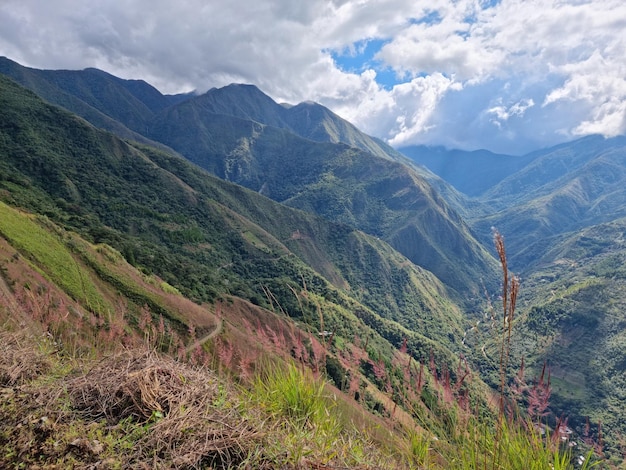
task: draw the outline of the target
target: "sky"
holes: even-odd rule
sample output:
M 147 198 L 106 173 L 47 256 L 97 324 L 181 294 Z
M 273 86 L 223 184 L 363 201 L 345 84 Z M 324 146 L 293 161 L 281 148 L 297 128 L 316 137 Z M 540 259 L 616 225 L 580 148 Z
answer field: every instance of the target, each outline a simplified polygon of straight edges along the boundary
M 621 0 L 139 0 L 0 0 L 0 54 L 29 67 L 48 69 L 78 69 L 96 67 L 123 78 L 146 80 L 164 93 L 199 92 L 233 83 L 253 83 L 278 102 L 317 101 L 368 133 L 398 147 L 417 144 L 437 145 L 468 150 L 483 148 L 500 153 L 519 154 L 591 134 L 610 136 L 626 134 L 626 3 Z

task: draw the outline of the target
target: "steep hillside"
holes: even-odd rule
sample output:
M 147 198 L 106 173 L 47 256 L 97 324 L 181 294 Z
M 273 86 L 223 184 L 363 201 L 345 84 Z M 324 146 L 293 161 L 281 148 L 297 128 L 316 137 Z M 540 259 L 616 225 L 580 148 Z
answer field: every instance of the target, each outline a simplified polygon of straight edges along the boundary
M 548 195 L 565 182 L 581 172 L 582 168 L 596 158 L 607 152 L 618 151 L 626 145 L 626 137 L 618 137 L 607 139 L 601 136 L 593 135 L 532 153 L 528 157 L 533 159 L 530 164 L 503 180 L 484 195 L 484 199 L 498 208 L 508 207 L 514 203 L 526 202 L 539 197 Z
M 100 70 L 91 68 L 80 71 L 62 70 L 41 70 L 24 67 L 5 57 L 0 57 L 0 73 L 8 76 L 47 100 L 60 105 L 85 118 L 95 125 L 114 131 L 126 132 L 130 129 L 139 135 L 145 134 L 150 120 L 167 107 L 193 98 L 203 111 L 257 122 L 288 130 L 302 137 L 319 142 L 344 143 L 367 151 L 380 157 L 402 159 L 401 155 L 383 142 L 365 135 L 352 125 L 319 104 L 308 102 L 294 106 L 278 104 L 253 85 L 234 84 L 220 89 L 211 89 L 200 97 L 192 94 L 164 95 L 143 80 L 124 80 Z
M 290 107 L 277 104 L 253 86 L 234 85 L 175 103 L 168 97 L 158 98 L 147 84 L 122 80 L 94 70 L 71 73 L 72 81 L 63 85 L 63 92 L 77 88 L 73 97 L 153 140 L 170 146 L 195 163 L 222 178 L 245 186 L 279 201 L 320 215 L 332 221 L 346 224 L 387 241 L 416 264 L 430 270 L 465 300 L 481 289 L 480 277 L 490 285 L 495 278 L 494 259 L 480 246 L 458 215 L 437 197 L 423 177 L 397 161 L 406 161 L 404 157 L 383 143 L 361 133 L 353 126 L 317 104 L 305 103 Z M 25 76 L 36 76 L 39 89 L 41 81 L 58 88 L 55 73 L 20 69 L 14 62 L 11 66 Z M 94 90 L 119 90 L 119 96 L 101 104 Z M 31 80 L 21 80 L 28 87 Z
M 484 349 L 474 357 L 464 338 L 471 329 L 436 277 L 413 264 L 384 241 L 354 229 L 275 202 L 243 187 L 215 178 L 175 154 L 142 144 L 120 140 L 0 77 L 0 353 L 0 466 L 47 466 L 162 467 L 201 466 L 287 468 L 467 468 L 466 461 L 477 467 L 498 452 L 491 468 L 520 468 L 520 462 L 541 462 L 542 469 L 571 457 L 549 440 L 529 434 L 527 423 L 509 423 L 501 414 L 497 434 L 492 421 L 497 415 L 490 392 L 468 365 L 487 354 Z M 437 226 L 459 218 L 442 205 L 432 214 L 431 205 L 438 197 L 422 180 L 389 159 L 369 159 L 362 165 L 363 152 L 351 146 L 319 143 L 336 154 L 326 175 L 351 183 L 327 188 L 339 202 L 358 200 L 351 191 L 383 192 L 383 198 Z M 436 237 L 437 243 L 464 244 L 434 229 L 415 236 Z M 263 130 L 299 142 L 306 140 L 277 128 L 258 124 Z M 294 193 L 292 200 L 306 205 L 311 201 Z M 446 252 L 425 254 L 445 259 Z M 487 365 L 497 374 L 497 360 Z
M 501 209 L 492 215 L 474 222 L 473 226 L 479 234 L 489 226 L 496 226 L 505 233 L 516 234 L 510 238 L 511 253 L 516 263 L 523 268 L 545 252 L 539 251 L 542 241 L 553 236 L 616 219 L 626 215 L 626 138 L 620 137 L 606 140 L 600 137 L 589 137 L 545 151 L 534 159 L 532 164 L 511 176 L 485 194 L 483 201 L 488 205 Z M 528 248 L 535 243 L 539 244 L 532 251 Z
M 540 462 L 540 468 L 548 468 L 552 462 L 568 463 L 572 457 L 510 423 L 494 438 L 487 392 L 461 359 L 455 372 L 438 351 L 431 351 L 428 369 L 405 354 L 409 340 L 397 351 L 362 324 L 352 343 L 338 335 L 318 340 L 305 325 L 232 296 L 212 305 L 192 303 L 160 278 L 140 272 L 127 263 L 119 252 L 104 244 L 94 245 L 50 222 L 47 217 L 27 214 L 0 203 L 0 460 L 0 466 L 123 467 L 301 468 L 317 469 L 330 466 L 343 468 L 454 469 L 489 460 L 495 446 L 500 455 L 497 464 L 485 468 L 518 469 L 522 462 Z M 316 301 L 325 314 L 332 305 L 307 290 L 301 303 Z
M 297 136 L 286 130 L 252 121 L 207 112 L 193 99 L 162 112 L 156 120 L 149 136 L 170 146 L 200 166 L 225 179 L 245 186 L 282 203 L 321 215 L 329 220 L 344 223 L 385 240 L 415 263 L 431 271 L 443 281 L 461 293 L 477 290 L 478 271 L 490 283 L 494 275 L 493 260 L 477 243 L 463 222 L 416 172 L 401 163 L 385 158 L 378 158 L 359 149 L 342 144 L 315 143 Z M 467 271 L 458 268 L 465 265 Z
M 182 296 L 176 289 L 154 276 L 143 274 L 125 262 L 121 254 L 105 244 L 93 245 L 51 223 L 46 217 L 23 213 L 0 203 L 0 448 L 0 467 L 37 465 L 71 467 L 93 465 L 111 468 L 144 466 L 179 467 L 217 465 L 219 461 L 226 466 L 267 465 L 274 469 L 296 463 L 302 468 L 315 468 L 318 460 L 374 468 L 382 466 L 401 467 L 400 461 L 385 449 L 384 435 L 374 430 L 385 422 L 332 386 L 290 367 L 293 383 L 282 384 L 278 364 L 289 362 L 289 347 L 320 346 L 318 354 L 299 358 L 299 365 L 319 369 L 331 363 L 334 377 L 341 377 L 340 357 L 286 318 L 233 297 L 222 303 L 198 305 Z M 260 388 L 262 370 L 265 374 L 263 383 L 297 387 L 310 400 L 301 415 L 276 415 L 265 407 L 274 405 Z M 361 393 L 370 397 L 378 389 L 363 375 Z M 286 439 L 293 439 L 308 447 L 307 460 Z M 308 438 L 300 430 L 299 418 L 305 418 Z M 357 450 L 365 445 L 370 455 L 364 458 Z M 277 368 L 262 369 L 271 359 Z M 358 412 L 360 429 L 351 421 Z M 231 380 L 234 373 L 242 380 L 236 385 Z M 381 346 L 381 340 L 371 337 L 372 345 Z M 359 371 L 352 369 L 352 381 Z
M 623 451 L 619 436 L 625 432 L 626 415 L 623 406 L 626 375 L 625 337 L 626 273 L 624 269 L 626 258 L 626 219 L 622 218 L 609 223 L 594 226 L 547 239 L 543 251 L 544 255 L 535 262 L 523 282 L 523 293 L 515 347 L 517 361 L 523 357 L 537 372 L 547 360 L 550 366 L 552 383 L 552 404 L 554 411 L 567 416 L 571 427 L 580 430 L 585 429 L 587 418 L 593 423 L 601 422 L 606 438 L 606 452 L 619 456 Z
M 429 460 L 431 435 L 445 443 L 460 435 L 446 415 L 456 413 L 471 391 L 474 402 L 487 407 L 485 386 L 462 371 L 465 363 L 424 332 L 452 345 L 460 334 L 459 312 L 444 296 L 443 288 L 433 276 L 418 269 L 383 242 L 273 202 L 244 189 L 206 175 L 186 161 L 158 150 L 118 140 L 2 78 L 0 82 L 0 166 L 0 290 L 0 387 L 0 465 L 119 466 L 157 465 L 174 467 L 211 465 L 316 468 L 323 464 L 365 468 L 403 468 L 407 461 L 419 465 Z M 380 309 L 399 314 L 398 322 L 383 317 L 357 299 L 376 301 Z M 295 391 L 308 408 L 275 398 L 283 385 L 287 395 Z M 458 458 L 455 453 L 432 452 L 439 469 Z M 303 261 L 308 258 L 342 289 L 336 288 Z M 432 374 L 423 369 L 430 356 Z M 332 265 L 334 253 L 344 255 Z M 430 304 L 432 311 L 416 314 Z
M 520 364 L 523 358 L 530 374 L 539 375 L 545 362 L 551 375 L 551 400 L 555 411 L 567 417 L 572 428 L 580 432 L 586 429 L 588 417 L 594 430 L 600 421 L 605 436 L 605 451 L 620 460 L 623 451 L 619 436 L 624 432 L 623 393 L 624 358 L 622 353 L 624 318 L 622 311 L 625 303 L 622 267 L 626 252 L 624 241 L 626 208 L 626 137 L 606 138 L 591 136 L 528 155 L 532 162 L 506 178 L 477 199 L 491 214 L 473 217 L 470 225 L 481 235 L 494 226 L 505 235 L 510 268 L 522 277 L 519 313 L 513 333 L 514 343 L 513 353 L 514 363 Z M 490 340 L 477 334 L 476 339 L 469 336 L 467 343 L 484 348 L 481 342 Z
M 203 95 L 194 99 L 194 107 L 200 109 L 202 113 L 208 113 L 233 117 L 287 130 L 300 137 L 317 142 L 336 143 L 343 143 L 382 158 L 403 159 L 400 154 L 380 140 L 371 137 L 361 132 L 352 124 L 341 118 L 325 107 L 313 102 L 303 102 L 294 106 L 278 104 L 256 87 L 252 85 L 233 84 L 219 89 L 212 89 Z
M 59 109 L 45 104 L 33 95 L 2 78 L 0 129 L 5 157 L 0 163 L 2 199 L 46 215 L 63 226 L 79 232 L 95 242 L 105 242 L 117 248 L 132 263 L 155 273 L 190 297 L 200 300 L 211 300 L 223 294 L 234 294 L 269 307 L 268 292 L 272 292 L 290 315 L 297 317 L 305 315 L 291 289 L 301 290 L 303 285 L 343 306 L 352 305 L 374 324 L 384 317 L 402 322 L 389 324 L 387 338 L 401 342 L 404 326 L 420 332 L 409 334 L 426 345 L 426 336 L 453 346 L 462 333 L 460 309 L 447 299 L 443 286 L 431 275 L 413 265 L 382 242 L 345 226 L 332 225 L 322 219 L 275 203 L 254 193 L 212 177 L 180 158 L 150 147 L 137 147 L 97 130 Z M 340 313 L 335 328 L 344 328 L 347 321 Z M 397 294 L 391 302 L 385 297 L 391 293 Z M 343 291 L 345 295 L 332 288 L 331 283 Z
M 4 57 L 0 57 L 0 72 L 33 91 L 45 100 L 63 107 L 87 120 L 98 127 L 113 132 L 123 138 L 130 138 L 137 141 L 150 142 L 147 138 L 129 128 L 132 123 L 141 123 L 142 118 L 152 116 L 151 106 L 141 101 L 135 94 L 142 97 L 148 95 L 153 97 L 155 92 L 164 99 L 156 90 L 142 82 L 126 82 L 94 69 L 83 71 L 45 71 L 24 67 Z M 124 123 L 113 116 L 121 117 L 128 121 Z M 76 94 L 67 90 L 74 90 Z

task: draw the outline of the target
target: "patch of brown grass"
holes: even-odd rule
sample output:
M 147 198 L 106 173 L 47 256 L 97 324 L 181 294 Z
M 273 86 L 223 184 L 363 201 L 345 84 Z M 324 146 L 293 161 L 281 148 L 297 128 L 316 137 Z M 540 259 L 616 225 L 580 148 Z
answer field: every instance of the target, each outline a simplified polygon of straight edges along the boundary
M 12 333 L 4 331 L 0 331 L 0 387 L 11 387 L 20 385 L 30 381 L 48 372 L 51 367 L 51 361 L 46 353 L 37 348 L 33 348 L 33 341 L 24 333 Z
M 73 405 L 84 417 L 97 420 L 104 417 L 110 426 L 116 426 L 128 420 L 145 427 L 147 432 L 135 443 L 134 456 L 135 461 L 144 461 L 151 455 L 154 463 L 167 466 L 182 467 L 205 465 L 226 468 L 240 463 L 247 455 L 247 450 L 259 440 L 261 433 L 239 410 L 237 403 L 232 401 L 235 396 L 221 380 L 209 371 L 195 368 L 149 351 L 132 350 L 101 360 L 86 374 L 70 381 L 67 388 Z

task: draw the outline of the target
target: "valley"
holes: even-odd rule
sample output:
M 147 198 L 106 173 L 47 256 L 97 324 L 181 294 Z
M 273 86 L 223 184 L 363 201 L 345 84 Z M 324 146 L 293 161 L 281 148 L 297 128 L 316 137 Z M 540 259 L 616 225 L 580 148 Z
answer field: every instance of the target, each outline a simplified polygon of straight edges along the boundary
M 115 350 L 114 344 L 151 348 L 163 354 L 214 370 L 231 380 L 250 384 L 268 356 L 320 375 L 353 422 L 360 413 L 371 435 L 345 433 L 376 448 L 363 469 L 412 461 L 406 468 L 462 468 L 454 452 L 467 444 L 457 424 L 474 409 L 486 427 L 495 420 L 501 376 L 505 375 L 507 396 L 514 394 L 518 371 L 524 363 L 526 392 L 535 389 L 545 363 L 551 380 L 550 410 L 542 418 L 555 430 L 563 417 L 585 450 L 603 443 L 595 458 L 617 466 L 626 454 L 621 438 L 626 431 L 625 275 L 626 245 L 626 138 L 591 136 L 521 156 L 420 147 L 395 150 L 316 103 L 278 104 L 253 85 L 232 85 L 200 94 L 164 95 L 146 82 L 120 79 L 100 70 L 66 71 L 35 70 L 0 57 L 0 218 L 1 316 L 9 331 L 27 324 L 35 336 L 47 332 L 77 359 Z M 517 305 L 504 304 L 513 319 L 502 322 L 502 269 L 493 246 L 494 227 L 504 237 L 509 270 L 521 279 Z M 316 461 L 282 462 L 295 468 L 327 468 L 323 461 L 360 468 L 352 448 L 330 458 L 319 442 L 307 442 Z M 394 461 L 390 442 L 411 442 L 414 449 Z M 522 410 L 529 405 L 528 394 L 517 401 Z M 162 451 L 165 467 L 175 458 Z M 508 345 L 504 372 L 502 345 Z

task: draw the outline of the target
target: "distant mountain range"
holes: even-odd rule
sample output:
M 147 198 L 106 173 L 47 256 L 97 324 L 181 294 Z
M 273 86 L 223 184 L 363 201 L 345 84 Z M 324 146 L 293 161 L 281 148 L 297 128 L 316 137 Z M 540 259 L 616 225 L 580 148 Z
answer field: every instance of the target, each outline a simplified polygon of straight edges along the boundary
M 495 154 L 486 150 L 466 151 L 453 149 L 449 150 L 442 146 L 420 146 L 401 147 L 399 151 L 416 163 L 424 166 L 434 173 L 448 182 L 458 190 L 470 197 L 478 197 L 507 177 L 522 169 L 534 159 L 533 154 L 518 157 L 509 155 Z
M 401 149 L 405 154 L 446 180 L 465 195 L 442 192 L 451 204 L 464 205 L 465 219 L 486 244 L 489 240 L 485 235 L 492 226 L 505 235 L 510 267 L 522 276 L 522 298 L 516 338 L 516 357 L 538 367 L 547 360 L 551 369 L 553 406 L 568 417 L 570 425 L 582 431 L 587 416 L 602 423 L 609 432 L 624 433 L 623 392 L 626 374 L 625 310 L 626 294 L 624 267 L 626 259 L 626 137 L 589 136 L 522 156 L 495 155 L 485 151 L 469 152 L 439 148 L 415 147 Z M 616 444 L 614 440 L 607 448 L 614 453 Z

